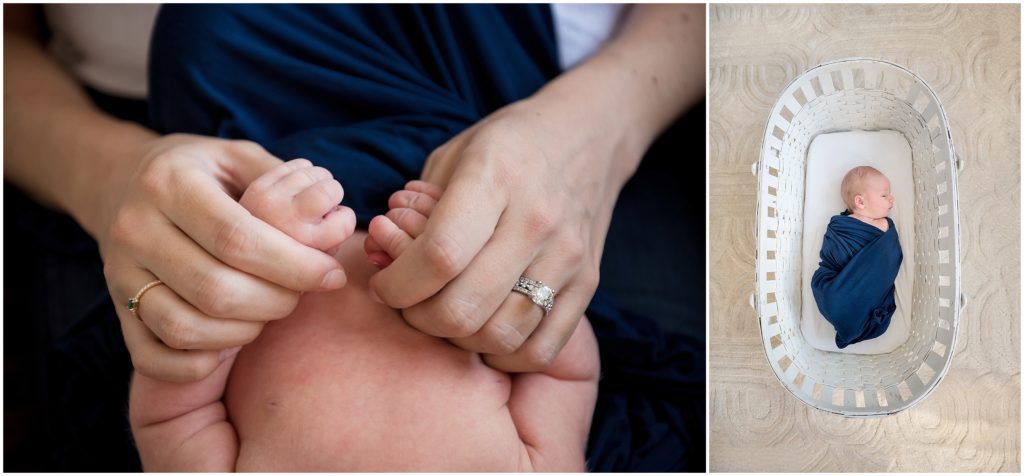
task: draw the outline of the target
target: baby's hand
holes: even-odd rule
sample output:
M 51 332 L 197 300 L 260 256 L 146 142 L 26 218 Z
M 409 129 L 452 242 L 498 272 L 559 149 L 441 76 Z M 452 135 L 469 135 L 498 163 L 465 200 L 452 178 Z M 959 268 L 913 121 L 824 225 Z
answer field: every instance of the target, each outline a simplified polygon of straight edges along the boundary
M 315 166 L 307 159 L 295 159 L 272 169 L 254 181 L 245 191 L 239 202 L 254 216 L 279 229 L 303 244 L 333 254 L 339 245 L 353 233 L 356 221 L 354 213 L 350 208 L 339 205 L 343 197 L 343 188 L 327 169 Z
M 364 248 L 370 261 L 379 268 L 385 268 L 398 257 L 411 242 L 423 232 L 427 219 L 441 197 L 442 189 L 436 185 L 423 181 L 415 180 L 406 184 L 405 189 L 394 193 L 390 198 L 388 204 L 390 209 L 385 216 L 378 216 L 371 220 L 368 229 L 369 234 L 364 243 Z

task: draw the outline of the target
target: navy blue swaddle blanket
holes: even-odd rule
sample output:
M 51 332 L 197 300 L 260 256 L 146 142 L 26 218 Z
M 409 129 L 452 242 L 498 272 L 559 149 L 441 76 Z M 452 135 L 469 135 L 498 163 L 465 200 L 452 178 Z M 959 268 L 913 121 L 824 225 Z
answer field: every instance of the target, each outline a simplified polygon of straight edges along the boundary
M 345 187 L 344 203 L 355 211 L 359 228 L 365 228 L 372 217 L 386 212 L 389 195 L 420 175 L 428 155 L 437 147 L 497 109 L 530 95 L 560 73 L 551 9 L 545 5 L 169 5 L 161 8 L 152 39 L 149 74 L 151 125 L 162 133 L 184 132 L 256 141 L 282 159 L 302 157 L 328 169 Z M 651 317 L 627 315 L 599 291 L 587 311 L 601 348 L 602 382 L 587 452 L 590 471 L 669 471 L 686 469 L 704 471 L 704 367 L 703 344 L 682 336 L 660 332 Z
M 821 263 L 812 277 L 811 286 L 818 308 L 822 314 L 836 329 L 836 346 L 841 349 L 851 344 L 878 337 L 885 332 L 895 311 L 895 282 L 903 256 L 894 222 L 887 216 L 888 230 L 884 232 L 876 227 L 850 216 L 848 211 L 832 217 L 826 231 L 820 255 Z

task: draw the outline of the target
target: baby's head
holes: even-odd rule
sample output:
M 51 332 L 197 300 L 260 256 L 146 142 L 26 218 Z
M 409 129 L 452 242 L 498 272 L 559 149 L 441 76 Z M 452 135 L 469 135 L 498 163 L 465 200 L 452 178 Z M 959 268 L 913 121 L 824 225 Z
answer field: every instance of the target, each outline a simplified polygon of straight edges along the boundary
M 859 166 L 850 170 L 845 176 L 842 182 L 841 191 L 844 200 L 850 212 L 875 219 L 886 217 L 893 205 L 894 199 L 890 190 L 890 184 L 887 178 L 875 168 L 868 166 Z

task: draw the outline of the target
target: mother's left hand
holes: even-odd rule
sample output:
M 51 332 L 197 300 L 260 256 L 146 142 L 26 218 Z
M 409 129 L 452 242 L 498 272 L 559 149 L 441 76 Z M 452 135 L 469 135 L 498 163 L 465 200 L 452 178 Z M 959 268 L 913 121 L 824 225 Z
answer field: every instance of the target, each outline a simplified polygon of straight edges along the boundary
M 422 178 L 446 188 L 419 237 L 406 248 L 393 264 L 372 277 L 371 287 L 386 304 L 403 310 L 405 321 L 427 334 L 446 338 L 462 348 L 483 353 L 488 365 L 507 371 L 531 371 L 545 368 L 552 362 L 572 334 L 598 284 L 599 263 L 616 195 L 625 179 L 622 162 L 617 163 L 613 137 L 598 138 L 575 131 L 578 140 L 569 140 L 565 124 L 548 124 L 546 105 L 527 100 L 506 107 L 454 138 L 430 156 Z M 553 308 L 547 314 L 527 296 L 511 290 L 521 275 L 542 282 L 557 291 Z
M 533 371 L 549 366 L 569 339 L 597 286 L 600 259 L 616 197 L 652 141 L 686 108 L 704 96 L 704 5 L 633 5 L 616 36 L 588 61 L 560 75 L 531 97 L 500 109 L 436 150 L 429 158 L 421 178 L 446 188 L 425 224 L 416 223 L 419 234 L 392 264 L 372 277 L 369 288 L 386 304 L 403 310 L 404 320 L 427 334 L 442 337 L 465 349 L 481 352 L 490 366 L 510 372 Z M 541 281 L 557 291 L 554 308 L 546 315 L 527 296 L 511 291 L 520 276 Z

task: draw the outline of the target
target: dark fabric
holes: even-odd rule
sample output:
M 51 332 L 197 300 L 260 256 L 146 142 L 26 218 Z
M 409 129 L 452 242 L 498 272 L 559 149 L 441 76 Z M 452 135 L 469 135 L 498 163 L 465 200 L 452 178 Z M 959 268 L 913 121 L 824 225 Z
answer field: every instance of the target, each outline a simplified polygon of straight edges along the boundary
M 372 216 L 385 213 L 388 196 L 419 175 L 428 154 L 451 137 L 502 106 L 530 95 L 559 72 L 550 10 L 547 6 L 525 5 L 172 5 L 161 8 L 151 48 L 150 76 L 153 126 L 162 132 L 189 132 L 256 141 L 283 159 L 304 157 L 330 170 L 346 189 L 344 204 L 354 209 L 360 227 L 366 227 Z
M 887 217 L 888 230 L 884 232 L 876 227 L 849 216 L 848 212 L 832 217 L 825 234 L 820 255 L 821 261 L 812 278 L 811 285 L 818 308 L 822 314 L 836 329 L 836 345 L 841 349 L 851 344 L 878 337 L 884 333 L 896 308 L 894 297 L 894 283 L 903 257 L 895 224 Z
M 559 72 L 549 7 L 541 5 L 339 5 L 323 6 L 265 5 L 172 5 L 161 8 L 151 49 L 151 118 L 160 132 L 184 132 L 255 140 L 283 159 L 304 157 L 330 170 L 346 189 L 344 203 L 355 210 L 360 227 L 387 209 L 387 197 L 419 174 L 430 151 L 500 107 L 531 94 Z M 600 344 L 604 374 L 587 457 L 591 469 L 611 471 L 644 470 L 704 470 L 704 356 L 702 340 L 665 332 L 654 318 L 626 313 L 602 290 L 588 309 Z M 652 276 L 643 268 L 613 267 L 664 287 L 687 281 L 686 294 L 698 297 L 682 306 L 663 305 L 663 322 L 677 323 L 696 335 L 703 321 L 703 226 L 688 227 L 690 222 L 703 223 L 703 180 L 682 199 L 659 171 L 673 170 L 678 154 L 700 149 L 696 160 L 703 160 L 703 146 L 682 148 L 678 126 L 658 154 L 660 166 L 646 170 L 629 188 L 630 204 L 616 209 L 617 218 L 656 206 L 651 197 L 668 197 L 669 203 L 657 220 L 679 224 L 661 241 L 660 248 L 687 258 L 679 260 L 648 259 Z M 649 233 L 616 225 L 622 218 L 612 219 L 620 233 L 611 249 L 644 245 L 643 241 L 628 243 L 630 236 L 641 239 Z M 693 143 L 703 144 L 703 117 L 696 126 Z M 622 295 L 638 292 L 635 287 L 607 286 Z M 691 269 L 663 268 L 682 261 Z M 687 238 L 674 245 L 671 240 L 677 234 Z M 685 209 L 685 220 L 671 211 Z M 666 282 L 656 278 L 667 274 L 673 277 Z
M 702 473 L 705 469 L 705 356 L 703 339 L 695 339 L 679 333 L 665 332 L 652 318 L 623 311 L 608 295 L 597 293 L 586 311 L 600 344 L 602 372 L 597 403 L 588 444 L 588 470 L 600 472 L 628 471 L 633 472 L 690 471 Z
M 599 289 L 614 298 L 617 305 L 633 314 L 641 314 L 655 319 L 663 331 L 680 333 L 703 342 L 705 337 L 705 177 L 703 173 L 694 173 L 694 164 L 700 164 L 704 157 L 705 107 L 701 102 L 679 119 L 652 145 L 633 176 L 619 194 L 606 239 L 601 265 L 601 277 Z
M 603 374 L 588 447 L 588 469 L 592 471 L 705 471 L 705 316 L 704 229 L 705 175 L 692 173 L 692 164 L 704 159 L 705 105 L 699 104 L 677 121 L 652 146 L 633 177 L 621 192 L 612 217 L 601 265 L 601 283 L 587 311 L 600 344 Z
M 4 183 L 4 443 L 5 471 L 141 471 L 141 466 L 130 435 L 126 410 L 131 363 L 105 283 L 103 267 L 95 241 L 68 215 L 43 208 L 12 184 Z M 96 105 L 114 117 L 146 123 L 145 103 L 110 97 L 96 91 L 87 90 Z

